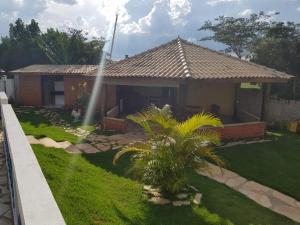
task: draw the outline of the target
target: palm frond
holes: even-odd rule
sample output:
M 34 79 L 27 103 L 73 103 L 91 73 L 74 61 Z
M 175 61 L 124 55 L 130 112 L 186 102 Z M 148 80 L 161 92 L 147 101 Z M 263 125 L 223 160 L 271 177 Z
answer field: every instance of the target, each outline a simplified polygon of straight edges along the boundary
M 133 146 L 127 146 L 125 147 L 115 154 L 114 158 L 113 159 L 113 164 L 115 165 L 121 156 L 122 156 L 127 153 L 133 152 L 142 153 L 149 153 L 150 155 L 151 151 L 151 150 L 147 148 Z
M 211 161 L 216 164 L 220 167 L 224 167 L 225 165 L 224 161 L 218 156 L 215 153 L 211 148 L 207 147 L 201 147 L 203 148 L 199 148 L 196 152 L 197 157 L 201 158 L 202 159 L 206 159 Z
M 127 118 L 128 119 L 136 123 L 142 127 L 146 133 L 151 134 L 152 132 L 151 126 L 149 124 L 147 118 L 144 114 L 140 113 L 139 113 L 135 115 L 128 115 Z
M 183 122 L 179 123 L 176 127 L 177 132 L 184 136 L 188 135 L 192 133 L 196 130 L 200 128 L 205 126 L 214 127 L 223 127 L 223 125 L 219 118 L 217 118 L 212 115 L 204 113 L 199 113 L 201 114 L 196 114 L 194 115 L 190 118 Z
M 196 141 L 200 143 L 204 143 L 204 142 L 215 145 L 216 146 L 220 144 L 220 139 L 221 141 L 220 135 L 219 133 L 213 130 L 208 129 L 205 129 L 201 130 L 192 138 Z

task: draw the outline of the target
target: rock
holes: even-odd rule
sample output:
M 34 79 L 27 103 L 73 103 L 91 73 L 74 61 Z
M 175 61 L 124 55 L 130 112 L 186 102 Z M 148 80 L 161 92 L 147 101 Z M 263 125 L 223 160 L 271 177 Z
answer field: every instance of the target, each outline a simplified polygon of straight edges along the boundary
M 174 201 L 172 202 L 173 206 L 186 206 L 191 204 L 192 203 L 188 200 L 183 200 L 185 201 Z
M 196 193 L 196 194 L 193 200 L 193 203 L 199 205 L 201 203 L 202 195 L 201 193 Z
M 82 151 L 82 152 L 87 153 L 95 153 L 99 152 L 99 150 L 91 145 L 86 143 L 83 143 L 75 145 L 75 147 Z
M 148 191 L 152 189 L 152 186 L 150 185 L 144 185 L 143 188 L 145 191 Z
M 40 141 L 33 136 L 32 135 L 28 135 L 27 138 L 27 139 L 30 145 L 31 144 L 41 144 Z
M 148 201 L 154 203 L 152 204 L 163 205 L 170 204 L 171 202 L 170 200 L 160 197 L 153 197 L 148 200 Z
M 187 186 L 194 191 L 197 192 L 199 192 L 199 190 L 195 187 L 191 185 Z
M 160 192 L 156 191 L 149 190 L 148 193 L 149 194 L 155 197 L 161 197 L 162 196 Z
M 189 196 L 188 195 L 187 193 L 180 193 L 176 195 L 176 198 L 181 199 L 185 199 Z

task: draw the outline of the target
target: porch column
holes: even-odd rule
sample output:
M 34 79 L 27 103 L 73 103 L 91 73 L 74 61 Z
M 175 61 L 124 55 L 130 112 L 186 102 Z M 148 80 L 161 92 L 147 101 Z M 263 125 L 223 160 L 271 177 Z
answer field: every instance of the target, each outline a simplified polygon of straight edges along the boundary
M 239 99 L 240 87 L 241 84 L 240 83 L 236 83 L 234 89 L 235 87 L 234 94 L 235 94 L 234 99 L 234 105 L 233 118 L 236 122 L 238 118 Z
M 271 88 L 271 84 L 263 84 L 262 95 L 262 102 L 261 117 L 261 121 L 265 121 L 267 118 L 267 111 L 270 98 Z
M 101 114 L 102 116 L 106 116 L 107 104 L 107 85 L 105 84 L 104 83 L 103 88 L 101 91 L 100 95 L 103 95 L 99 98 L 103 98 L 101 100 Z
M 178 89 L 178 106 L 177 110 L 178 110 L 180 116 L 184 115 L 186 107 L 187 93 L 187 91 L 188 89 L 186 84 L 180 84 L 179 88 Z

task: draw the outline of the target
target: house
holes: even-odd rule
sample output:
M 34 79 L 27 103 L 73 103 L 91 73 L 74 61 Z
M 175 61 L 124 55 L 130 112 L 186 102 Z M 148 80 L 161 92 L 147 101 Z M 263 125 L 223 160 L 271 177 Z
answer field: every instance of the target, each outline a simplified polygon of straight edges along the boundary
M 220 116 L 226 124 L 235 121 L 263 121 L 266 104 L 269 98 L 271 83 L 286 83 L 292 76 L 278 71 L 199 46 L 182 39 L 178 38 L 167 43 L 141 53 L 107 65 L 103 70 L 94 65 L 34 65 L 11 71 L 17 81 L 18 99 L 21 104 L 37 106 L 55 105 L 70 108 L 74 105 L 76 97 L 83 92 L 91 92 L 96 78 L 101 79 L 102 87 L 97 100 L 97 109 L 106 112 L 117 105 L 121 115 L 135 112 L 152 103 L 159 105 L 170 104 L 178 117 L 184 117 L 197 112 L 205 111 L 212 112 Z

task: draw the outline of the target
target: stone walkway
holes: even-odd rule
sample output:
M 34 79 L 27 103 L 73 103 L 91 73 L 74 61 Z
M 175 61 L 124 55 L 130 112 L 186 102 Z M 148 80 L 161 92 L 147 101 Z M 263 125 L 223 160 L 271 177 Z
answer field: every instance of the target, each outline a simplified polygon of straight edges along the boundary
M 61 142 L 57 142 L 52 139 L 47 137 L 39 139 L 36 139 L 33 135 L 28 135 L 27 138 L 30 144 L 40 144 L 46 147 L 61 148 L 65 150 L 70 153 L 87 153 L 87 154 L 107 151 L 110 150 L 116 150 L 120 148 L 133 142 L 146 140 L 144 136 L 130 133 L 124 134 L 119 134 L 108 136 L 92 134 L 85 138 L 89 143 L 80 143 L 74 145 L 67 141 Z
M 12 218 L 11 210 L 10 193 L 8 188 L 7 171 L 6 167 L 6 163 L 3 150 L 3 142 L 1 139 L 0 144 L 0 224 L 3 225 L 13 225 Z M 1 134 L 1 138 L 2 140 L 2 136 Z
M 233 189 L 241 193 L 264 207 L 268 208 L 273 211 L 289 218 L 296 222 L 300 223 L 300 202 L 291 197 L 281 193 L 277 191 L 266 186 L 260 184 L 253 181 L 248 180 L 231 171 L 225 169 L 221 169 L 214 165 L 209 163 L 209 170 L 205 172 L 201 171 L 198 171 L 199 174 L 206 176 L 220 183 L 224 184 Z

